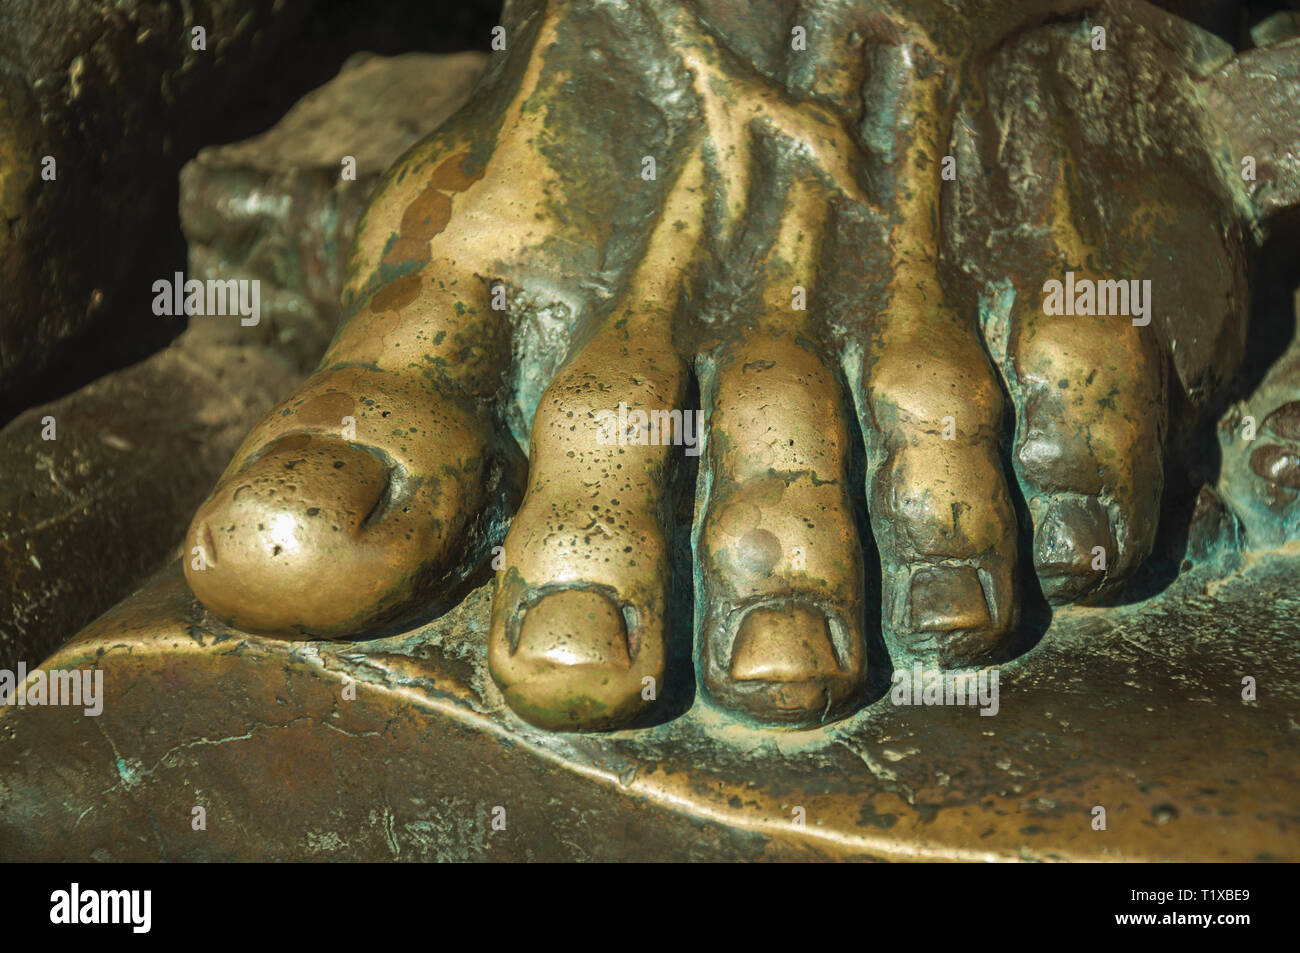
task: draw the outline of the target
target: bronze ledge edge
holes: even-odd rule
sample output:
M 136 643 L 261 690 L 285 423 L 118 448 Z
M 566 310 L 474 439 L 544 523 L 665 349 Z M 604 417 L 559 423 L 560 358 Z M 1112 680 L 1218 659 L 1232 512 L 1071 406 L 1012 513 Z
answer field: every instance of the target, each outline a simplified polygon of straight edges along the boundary
M 1253 557 L 1245 570 L 1219 582 L 1191 574 L 1159 598 L 1135 606 L 1060 611 L 1041 644 L 1001 670 L 999 715 L 983 718 L 975 708 L 895 707 L 887 695 L 845 722 L 814 731 L 779 733 L 752 729 L 696 700 L 684 717 L 654 727 L 600 735 L 550 734 L 528 726 L 509 711 L 486 670 L 486 635 L 490 585 L 476 590 L 444 617 L 405 634 L 366 642 L 289 642 L 235 632 L 208 615 L 189 592 L 175 564 L 48 659 L 43 669 L 103 669 L 106 701 L 98 718 L 64 707 L 0 708 L 0 856 L 6 859 L 235 860 L 528 860 L 1300 860 L 1300 773 L 1295 634 L 1286 620 L 1300 617 L 1300 566 L 1292 552 Z M 1242 701 L 1241 679 L 1257 678 L 1258 700 Z M 1093 830 L 1094 807 L 1106 808 L 1107 830 Z M 195 807 L 203 807 L 205 829 L 194 830 Z M 356 700 L 343 699 L 351 678 Z

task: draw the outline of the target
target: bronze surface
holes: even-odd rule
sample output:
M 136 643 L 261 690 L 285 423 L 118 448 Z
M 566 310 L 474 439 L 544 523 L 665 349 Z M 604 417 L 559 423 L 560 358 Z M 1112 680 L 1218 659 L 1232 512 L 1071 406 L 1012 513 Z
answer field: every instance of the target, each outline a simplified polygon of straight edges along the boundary
M 931 3 L 804 4 L 809 23 L 772 33 L 769 19 L 722 2 L 622 4 L 518 2 L 503 13 L 508 45 L 463 110 L 390 169 L 359 229 L 343 298 L 347 319 L 317 372 L 253 430 L 189 530 L 188 584 L 213 613 L 245 630 L 294 638 L 370 635 L 443 608 L 490 555 L 496 575 L 490 667 L 516 712 L 547 728 L 612 729 L 664 717 L 663 699 L 687 689 L 670 663 L 694 637 L 701 688 L 717 703 L 759 723 L 806 728 L 849 715 L 891 665 L 980 666 L 1024 651 L 1023 607 L 1121 600 L 1156 546 L 1170 453 L 1219 405 L 1247 349 L 1248 258 L 1296 181 L 1252 111 L 1216 112 L 1218 98 L 1297 100 L 1290 73 L 1280 93 L 1254 70 L 1294 42 L 1243 55 L 1191 24 L 1140 2 L 1093 8 L 1053 1 L 952 11 Z M 1238 174 L 1245 145 L 1261 153 L 1267 191 Z M 684 446 L 699 401 L 699 459 Z M 1268 474 L 1289 463 L 1260 458 Z
M 6 859 L 191 860 L 681 860 L 685 859 L 1090 860 L 1300 860 L 1300 766 L 1293 720 L 1299 696 L 1292 620 L 1299 609 L 1295 548 L 1265 557 L 1224 583 L 1194 571 L 1170 594 L 1138 607 L 1063 610 L 1039 648 L 1001 669 L 999 713 L 982 717 L 977 707 L 895 706 L 887 695 L 845 721 L 812 731 L 777 733 L 756 729 L 698 700 L 684 716 L 659 726 L 597 735 L 539 731 L 513 714 L 488 672 L 487 645 L 491 591 L 483 586 L 436 623 L 378 641 L 295 643 L 232 631 L 202 611 L 173 567 L 46 662 L 47 667 L 95 666 L 104 671 L 108 699 L 98 719 L 56 708 L 9 708 L 0 713 L 0 855 Z M 1258 677 L 1258 700 L 1242 701 L 1242 676 Z M 205 808 L 206 829 L 193 829 L 194 807 Z M 1095 807 L 1105 807 L 1106 830 L 1094 830 Z M 495 808 L 504 808 L 504 831 L 492 828 Z

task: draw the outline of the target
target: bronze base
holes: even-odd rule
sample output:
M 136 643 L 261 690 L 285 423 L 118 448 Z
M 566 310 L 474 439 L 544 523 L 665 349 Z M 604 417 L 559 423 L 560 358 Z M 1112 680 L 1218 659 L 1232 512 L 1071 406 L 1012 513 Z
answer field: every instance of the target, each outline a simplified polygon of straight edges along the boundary
M 1194 571 L 1156 599 L 1124 608 L 1060 610 L 1039 647 L 1000 669 L 1000 711 L 988 718 L 973 707 L 898 707 L 887 694 L 849 720 L 818 730 L 788 733 L 752 729 L 707 707 L 698 696 L 685 716 L 648 728 L 601 735 L 553 734 L 532 728 L 507 709 L 486 668 L 489 587 L 481 587 L 439 621 L 403 635 L 361 643 L 291 642 L 240 634 L 212 619 L 190 595 L 175 565 L 48 660 L 42 668 L 100 667 L 107 701 L 99 718 L 65 707 L 0 708 L 0 855 L 8 860 L 701 860 L 804 859 L 907 860 L 1300 860 L 1300 736 L 1294 716 L 1300 694 L 1293 620 L 1300 616 L 1300 564 L 1290 552 L 1252 558 L 1246 570 L 1215 584 Z M 1259 700 L 1242 701 L 1243 677 L 1254 677 Z M 1094 830 L 1097 806 L 1105 808 L 1106 830 Z

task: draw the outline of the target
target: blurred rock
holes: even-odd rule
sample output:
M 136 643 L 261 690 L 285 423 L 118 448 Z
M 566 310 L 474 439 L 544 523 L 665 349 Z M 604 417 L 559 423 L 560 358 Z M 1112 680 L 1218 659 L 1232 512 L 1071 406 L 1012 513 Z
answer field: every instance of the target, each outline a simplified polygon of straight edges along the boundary
M 181 224 L 190 248 L 189 279 L 258 279 L 261 283 L 261 322 L 248 328 L 226 318 L 191 316 L 189 332 L 217 342 L 270 344 L 304 373 L 315 365 L 334 334 L 340 317 L 338 299 L 354 229 L 378 180 L 399 155 L 442 122 L 464 103 L 487 62 L 484 53 L 465 52 L 448 55 L 409 54 L 388 58 L 360 54 L 350 59 L 339 76 L 301 100 L 271 131 L 243 142 L 204 149 L 181 172 Z M 344 156 L 355 160 L 355 181 L 342 178 Z

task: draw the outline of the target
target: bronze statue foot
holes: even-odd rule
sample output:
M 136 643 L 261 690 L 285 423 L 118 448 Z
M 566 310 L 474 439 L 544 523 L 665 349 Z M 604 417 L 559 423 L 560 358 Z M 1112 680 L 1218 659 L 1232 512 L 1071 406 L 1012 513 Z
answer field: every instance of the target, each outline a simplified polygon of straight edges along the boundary
M 547 729 L 604 729 L 631 725 L 660 700 L 672 645 L 688 625 L 674 610 L 680 502 L 695 493 L 691 535 L 699 680 L 712 700 L 753 720 L 796 727 L 820 724 L 852 712 L 865 686 L 867 581 L 855 499 L 864 498 L 880 563 L 881 627 L 894 662 L 966 667 L 1006 655 L 1019 617 L 1022 495 L 1028 553 L 1045 596 L 1059 604 L 1113 594 L 1151 552 L 1158 520 L 1170 395 L 1203 405 L 1239 362 L 1245 329 L 1246 193 L 1218 164 L 1223 143 L 1199 91 L 1222 51 L 1187 25 L 1141 4 L 1111 11 L 1125 42 L 1100 62 L 1086 17 L 1058 22 L 1034 12 L 967 14 L 955 38 L 943 14 L 918 4 L 825 4 L 836 35 L 863 39 L 851 58 L 835 44 L 771 51 L 753 18 L 733 22 L 724 4 L 647 1 L 635 4 L 515 3 L 508 13 L 509 47 L 466 109 L 393 167 L 359 229 L 344 303 L 352 315 L 316 373 L 251 434 L 190 529 L 186 574 L 197 597 L 231 625 L 290 637 L 359 636 L 428 606 L 490 558 L 497 578 L 489 654 L 493 674 L 515 712 Z M 528 484 L 499 549 L 524 468 L 519 444 L 528 447 Z M 692 456 L 701 452 L 697 486 L 685 485 Z M 1132 91 L 1161 82 L 1150 104 Z

